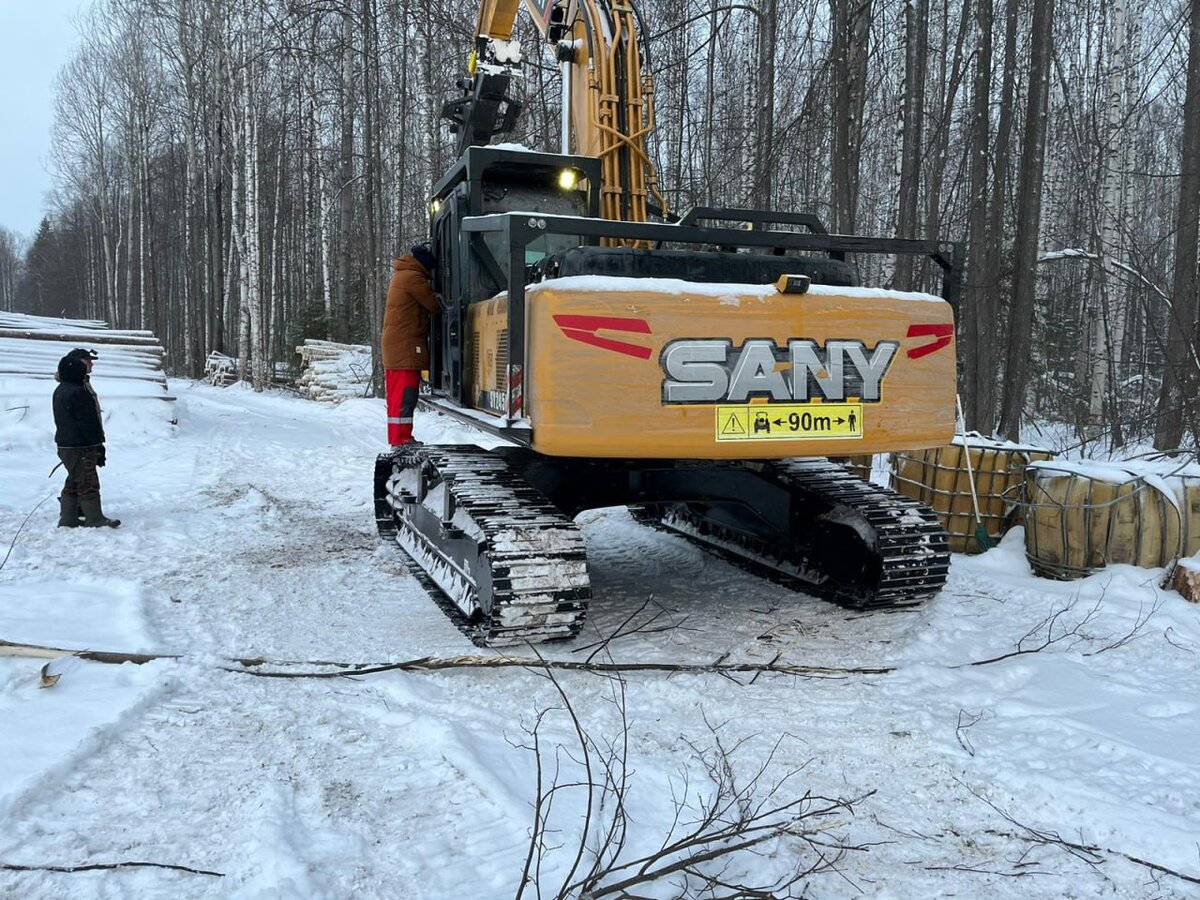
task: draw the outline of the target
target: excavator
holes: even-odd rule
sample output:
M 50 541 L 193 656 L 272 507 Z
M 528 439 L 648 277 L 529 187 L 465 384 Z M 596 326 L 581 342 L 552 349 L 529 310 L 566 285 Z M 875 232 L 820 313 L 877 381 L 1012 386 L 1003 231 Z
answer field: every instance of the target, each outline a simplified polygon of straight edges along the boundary
M 489 435 L 499 447 L 407 445 L 377 458 L 373 493 L 379 532 L 407 552 L 459 628 L 481 647 L 569 639 L 581 630 L 592 595 L 584 540 L 574 519 L 583 510 L 626 505 L 640 522 L 678 534 L 741 566 L 856 610 L 886 609 L 917 604 L 939 593 L 949 569 L 948 538 L 931 509 L 855 475 L 831 459 L 936 446 L 950 441 L 955 425 L 954 313 L 960 287 L 963 250 L 955 243 L 831 235 L 813 214 L 699 207 L 675 217 L 667 211 L 646 142 L 654 126 L 653 82 L 642 66 L 644 28 L 630 0 L 483 0 L 462 93 L 442 108 L 458 138 L 458 159 L 432 190 L 430 225 L 441 311 L 432 325 L 429 407 Z M 520 114 L 521 46 L 512 33 L 523 4 L 563 70 L 563 121 L 560 153 L 490 142 L 513 131 Z M 941 295 L 858 287 L 854 257 L 863 254 L 909 254 L 930 259 L 941 275 Z

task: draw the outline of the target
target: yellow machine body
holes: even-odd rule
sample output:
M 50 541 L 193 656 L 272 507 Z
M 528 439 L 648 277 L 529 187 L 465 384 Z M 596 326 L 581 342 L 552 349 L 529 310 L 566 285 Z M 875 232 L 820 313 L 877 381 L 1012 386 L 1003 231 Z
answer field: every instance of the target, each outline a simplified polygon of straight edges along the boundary
M 940 446 L 954 434 L 955 359 L 952 310 L 947 302 L 931 295 L 846 287 L 813 286 L 805 293 L 783 293 L 774 286 L 700 284 L 661 279 L 576 277 L 547 281 L 527 287 L 527 365 L 507 390 L 508 350 L 505 295 L 471 306 L 468 319 L 470 395 L 476 408 L 502 417 L 515 394 L 532 429 L 532 449 L 549 456 L 646 459 L 769 459 L 810 456 L 841 456 Z M 856 363 L 874 377 L 861 376 Z

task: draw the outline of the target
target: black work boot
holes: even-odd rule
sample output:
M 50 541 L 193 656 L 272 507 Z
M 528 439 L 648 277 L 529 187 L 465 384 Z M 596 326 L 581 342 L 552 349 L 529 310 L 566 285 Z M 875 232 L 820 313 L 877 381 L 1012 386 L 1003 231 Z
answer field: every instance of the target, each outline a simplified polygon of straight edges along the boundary
M 80 497 L 78 503 L 84 515 L 83 527 L 116 527 L 120 526 L 120 520 L 107 518 L 102 511 L 100 494 L 96 493 L 87 497 Z
M 58 523 L 58 527 L 76 527 L 82 524 L 80 517 L 79 502 L 78 496 L 74 495 L 64 495 L 60 497 L 60 518 Z

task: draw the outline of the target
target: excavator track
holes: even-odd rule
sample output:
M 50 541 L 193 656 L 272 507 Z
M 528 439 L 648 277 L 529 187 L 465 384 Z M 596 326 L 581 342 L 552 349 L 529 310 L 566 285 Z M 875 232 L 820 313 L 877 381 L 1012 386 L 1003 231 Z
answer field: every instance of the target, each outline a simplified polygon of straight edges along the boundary
M 447 600 L 443 605 L 456 625 L 478 646 L 496 646 L 571 638 L 582 628 L 591 594 L 584 543 L 578 528 L 500 457 L 471 446 L 422 446 L 380 455 L 375 466 L 375 515 L 381 536 L 394 539 Z
M 787 540 L 800 535 L 756 536 L 714 520 L 695 504 L 671 504 L 635 510 L 635 517 L 643 523 L 684 536 L 740 566 L 853 609 L 874 610 L 911 606 L 937 595 L 946 581 L 950 562 L 948 538 L 934 512 L 922 504 L 863 480 L 824 458 L 782 460 L 764 465 L 760 473 L 810 505 L 820 504 L 824 511 L 813 520 L 798 523 L 807 531 L 807 540 Z

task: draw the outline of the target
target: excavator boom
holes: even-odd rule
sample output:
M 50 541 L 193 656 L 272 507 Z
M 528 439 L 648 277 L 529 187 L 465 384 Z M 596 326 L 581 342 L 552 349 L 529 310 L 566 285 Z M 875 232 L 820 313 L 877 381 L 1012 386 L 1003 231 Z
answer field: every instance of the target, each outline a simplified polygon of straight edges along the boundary
M 600 215 L 607 219 L 646 222 L 652 208 L 660 218 L 666 213 L 666 203 L 658 187 L 656 170 L 647 150 L 647 139 L 655 125 L 652 77 L 644 73 L 634 6 L 625 0 L 483 0 L 477 21 L 475 46 L 468 61 L 469 77 L 460 81 L 464 95 L 445 104 L 443 112 L 459 135 L 459 152 L 513 130 L 522 105 L 512 89 L 520 75 L 521 49 L 512 39 L 517 14 L 523 5 L 543 38 L 553 46 L 563 74 L 563 151 L 600 159 L 602 192 Z

